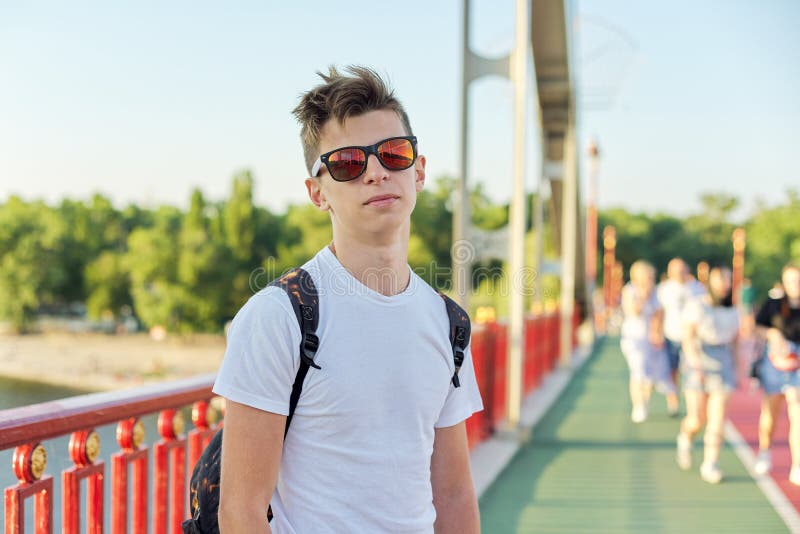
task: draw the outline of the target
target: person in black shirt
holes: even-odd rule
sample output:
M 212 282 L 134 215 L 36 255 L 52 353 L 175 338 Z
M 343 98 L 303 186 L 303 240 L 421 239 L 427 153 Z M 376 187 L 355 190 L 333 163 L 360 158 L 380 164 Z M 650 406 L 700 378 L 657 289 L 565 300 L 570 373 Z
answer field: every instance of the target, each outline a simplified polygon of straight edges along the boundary
M 774 429 L 774 424 L 780 405 L 782 397 L 786 400 L 790 423 L 789 441 L 792 459 L 792 466 L 789 479 L 794 485 L 800 485 L 800 357 L 800 272 L 800 265 L 788 264 L 782 269 L 781 278 L 784 291 L 780 298 L 768 298 L 756 315 L 756 323 L 760 337 L 767 342 L 767 357 L 763 357 L 757 373 L 764 393 L 759 424 L 759 451 L 755 467 L 756 473 L 763 474 L 768 472 L 771 468 L 770 446 Z

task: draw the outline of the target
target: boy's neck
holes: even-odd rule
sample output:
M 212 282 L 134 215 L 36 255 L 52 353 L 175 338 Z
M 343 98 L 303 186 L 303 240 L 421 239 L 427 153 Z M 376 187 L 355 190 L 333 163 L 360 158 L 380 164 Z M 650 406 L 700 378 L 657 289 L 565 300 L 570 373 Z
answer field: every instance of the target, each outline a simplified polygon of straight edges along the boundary
M 328 246 L 345 269 L 360 282 L 374 291 L 386 296 L 391 296 L 404 292 L 410 281 L 410 275 L 407 258 L 408 252 L 408 240 L 399 240 L 385 244 L 368 244 L 351 241 L 344 239 L 338 239 L 334 236 L 333 242 Z

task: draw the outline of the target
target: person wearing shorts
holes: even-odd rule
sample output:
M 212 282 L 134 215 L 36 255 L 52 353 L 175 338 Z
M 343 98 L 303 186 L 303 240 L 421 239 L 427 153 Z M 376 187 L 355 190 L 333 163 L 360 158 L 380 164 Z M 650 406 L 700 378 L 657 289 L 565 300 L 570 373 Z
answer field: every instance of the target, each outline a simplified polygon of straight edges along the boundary
M 661 310 L 654 290 L 655 270 L 651 264 L 643 260 L 638 260 L 630 267 L 630 282 L 622 288 L 622 308 L 624 316 L 621 331 L 620 346 L 629 368 L 629 392 L 632 406 L 631 419 L 634 423 L 642 423 L 648 418 L 648 405 L 654 384 L 659 385 L 662 390 L 669 390 L 668 371 L 666 357 L 663 351 L 663 337 L 661 327 Z
M 781 276 L 783 292 L 767 299 L 756 314 L 756 324 L 759 337 L 766 342 L 765 353 L 756 371 L 763 393 L 759 423 L 759 450 L 755 466 L 756 473 L 763 474 L 769 472 L 772 466 L 770 450 L 775 424 L 775 420 L 779 412 L 782 399 L 786 401 L 790 427 L 789 439 L 792 461 L 789 477 L 791 484 L 800 485 L 800 358 L 800 274 L 800 265 L 788 264 L 782 269 Z
M 714 484 L 722 481 L 723 475 L 718 465 L 727 401 L 736 384 L 734 357 L 739 325 L 738 312 L 732 301 L 732 274 L 730 269 L 717 267 L 710 270 L 708 281 L 708 296 L 690 301 L 684 313 L 683 366 L 683 385 L 687 413 L 682 422 L 677 441 L 677 463 L 681 469 L 687 470 L 692 467 L 692 444 L 694 438 L 705 425 L 703 462 L 700 467 L 700 476 L 704 481 Z

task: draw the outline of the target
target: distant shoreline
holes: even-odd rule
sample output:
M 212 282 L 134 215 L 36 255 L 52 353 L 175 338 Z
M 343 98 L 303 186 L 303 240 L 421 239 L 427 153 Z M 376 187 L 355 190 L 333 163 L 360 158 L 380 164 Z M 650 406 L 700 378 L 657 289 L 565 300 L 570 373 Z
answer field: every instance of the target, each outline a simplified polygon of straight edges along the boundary
M 145 334 L 117 335 L 53 333 L 54 334 L 0 335 L 0 375 L 7 378 L 92 391 L 117 390 L 216 372 L 225 350 L 224 336 L 167 337 L 164 341 L 155 341 Z

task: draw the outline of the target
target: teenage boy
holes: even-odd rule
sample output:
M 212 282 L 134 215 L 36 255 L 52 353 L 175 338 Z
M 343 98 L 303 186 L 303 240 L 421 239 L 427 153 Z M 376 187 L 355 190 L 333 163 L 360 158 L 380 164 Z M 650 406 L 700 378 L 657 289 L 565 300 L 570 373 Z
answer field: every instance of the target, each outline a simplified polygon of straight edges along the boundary
M 223 533 L 265 532 L 306 534 L 399 532 L 410 533 L 478 533 L 479 514 L 470 470 L 464 420 L 482 407 L 468 346 L 458 377 L 459 387 L 453 386 L 455 369 L 445 302 L 435 291 L 411 271 L 407 261 L 411 213 L 425 180 L 425 157 L 420 155 L 406 112 L 382 79 L 369 68 L 349 67 L 344 75 L 332 67 L 321 84 L 304 94 L 294 113 L 299 121 L 306 166 L 311 175 L 305 182 L 310 202 L 330 215 L 334 240 L 302 267 L 311 274 L 319 296 L 318 350 L 314 359 L 321 369 L 310 368 L 285 441 L 284 430 L 292 386 L 299 364 L 300 330 L 288 296 L 281 288 L 269 287 L 254 295 L 237 314 L 228 333 L 228 347 L 213 391 L 227 399 L 222 458 L 219 520 Z M 266 511 L 270 502 L 274 516 L 268 527 Z

